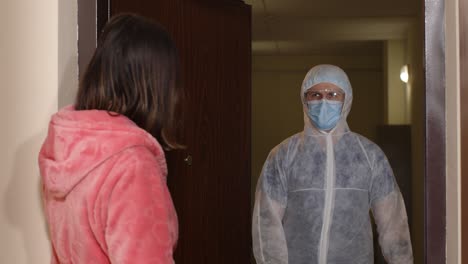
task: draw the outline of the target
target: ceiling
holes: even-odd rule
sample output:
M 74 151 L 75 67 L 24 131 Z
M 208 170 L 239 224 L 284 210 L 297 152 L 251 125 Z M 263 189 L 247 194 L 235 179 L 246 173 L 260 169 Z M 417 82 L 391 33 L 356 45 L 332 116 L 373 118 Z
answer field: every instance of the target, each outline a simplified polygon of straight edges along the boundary
M 312 55 L 319 54 L 324 55 L 331 54 L 335 55 L 380 54 L 383 40 L 398 39 L 406 38 L 409 27 L 417 22 L 421 9 L 419 0 L 321 0 L 246 0 L 245 2 L 252 6 L 253 21 L 252 26 L 252 49 L 254 55 Z

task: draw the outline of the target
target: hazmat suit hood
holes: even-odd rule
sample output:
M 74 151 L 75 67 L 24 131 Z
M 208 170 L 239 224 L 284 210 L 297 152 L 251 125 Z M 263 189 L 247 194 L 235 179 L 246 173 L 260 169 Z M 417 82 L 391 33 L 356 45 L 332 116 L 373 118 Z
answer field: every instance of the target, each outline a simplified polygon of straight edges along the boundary
M 353 98 L 352 87 L 347 75 L 341 68 L 333 65 L 324 64 L 322 65 L 318 65 L 309 70 L 302 83 L 300 96 L 303 107 L 304 117 L 304 130 L 307 135 L 318 135 L 327 133 L 316 128 L 310 119 L 307 113 L 307 103 L 305 98 L 305 94 L 307 90 L 320 83 L 330 83 L 335 85 L 342 89 L 345 94 L 345 98 L 342 109 L 340 119 L 336 126 L 329 132 L 335 135 L 338 135 L 350 131 L 346 120 L 351 108 Z

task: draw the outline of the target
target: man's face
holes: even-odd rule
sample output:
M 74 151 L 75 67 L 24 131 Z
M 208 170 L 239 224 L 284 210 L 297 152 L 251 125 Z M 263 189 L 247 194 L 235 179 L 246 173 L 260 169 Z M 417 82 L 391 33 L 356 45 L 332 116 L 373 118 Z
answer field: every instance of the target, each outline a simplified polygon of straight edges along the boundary
M 337 101 L 344 102 L 345 96 L 345 94 L 342 89 L 335 85 L 331 83 L 320 83 L 313 86 L 306 91 L 304 96 L 306 101 L 307 102 L 311 101 L 315 101 L 325 99 L 332 101 Z

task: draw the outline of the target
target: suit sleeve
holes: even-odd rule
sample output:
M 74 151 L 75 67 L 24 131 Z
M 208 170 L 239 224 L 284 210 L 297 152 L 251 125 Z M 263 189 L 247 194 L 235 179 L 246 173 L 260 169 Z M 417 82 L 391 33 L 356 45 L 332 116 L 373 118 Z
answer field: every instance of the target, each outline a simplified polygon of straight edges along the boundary
M 281 161 L 274 155 L 270 154 L 265 163 L 257 185 L 253 215 L 252 231 L 253 239 L 253 249 L 257 264 L 288 264 L 288 251 L 282 221 L 287 202 L 287 187 L 285 178 L 280 165 Z
M 413 257 L 407 216 L 404 201 L 394 177 L 392 170 L 384 154 L 380 151 L 376 156 L 373 171 L 373 177 L 371 191 L 371 208 L 377 227 L 379 242 L 384 257 L 389 264 L 408 264 L 413 263 Z

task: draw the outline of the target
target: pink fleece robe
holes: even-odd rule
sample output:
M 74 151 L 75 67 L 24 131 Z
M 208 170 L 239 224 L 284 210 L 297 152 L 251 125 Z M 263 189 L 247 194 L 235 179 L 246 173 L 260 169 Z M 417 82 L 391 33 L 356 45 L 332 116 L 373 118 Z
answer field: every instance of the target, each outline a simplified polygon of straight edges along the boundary
M 156 263 L 161 264 L 174 263 L 172 255 L 177 239 L 177 217 L 166 184 L 167 169 L 164 154 L 158 142 L 150 135 L 124 116 L 116 116 L 99 110 L 76 111 L 70 106 L 61 110 L 53 116 L 49 125 L 48 135 L 39 154 L 39 163 L 43 184 L 43 196 L 53 250 L 52 263 L 94 264 L 108 263 L 119 264 Z

